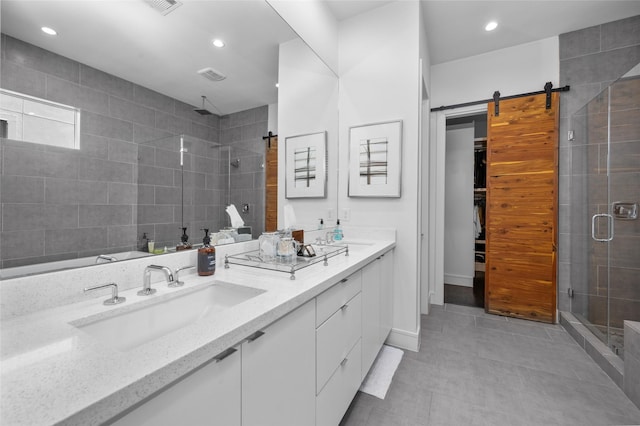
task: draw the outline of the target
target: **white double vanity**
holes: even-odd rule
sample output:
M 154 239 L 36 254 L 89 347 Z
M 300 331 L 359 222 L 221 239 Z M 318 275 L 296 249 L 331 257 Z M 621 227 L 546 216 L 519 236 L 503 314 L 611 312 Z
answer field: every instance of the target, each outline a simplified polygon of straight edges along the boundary
M 129 425 L 338 425 L 392 328 L 394 230 L 376 230 L 376 240 L 359 238 L 373 233 L 354 231 L 346 242 L 349 255 L 341 254 L 296 271 L 294 280 L 287 273 L 232 264 L 224 269 L 224 255 L 254 249 L 255 241 L 217 249 L 218 267 L 213 277 L 198 277 L 192 269 L 181 272 L 182 287 L 169 288 L 162 274 L 155 274 L 152 285 L 157 291 L 153 296 L 139 296 L 144 268 L 150 264 L 169 266 L 172 270 L 195 263 L 195 252 L 175 253 L 125 262 L 2 282 L 2 334 L 1 405 L 0 425 L 104 424 Z M 111 295 L 109 290 L 83 296 L 82 288 L 99 283 L 110 276 L 127 302 L 106 307 L 102 302 Z

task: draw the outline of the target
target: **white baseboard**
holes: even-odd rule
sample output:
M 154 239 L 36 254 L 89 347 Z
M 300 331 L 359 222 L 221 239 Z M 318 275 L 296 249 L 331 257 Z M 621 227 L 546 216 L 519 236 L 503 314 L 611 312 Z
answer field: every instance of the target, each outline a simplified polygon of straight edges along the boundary
M 449 274 L 444 274 L 444 282 L 448 284 L 469 287 L 473 287 L 473 276 L 469 276 Z
M 397 329 L 393 328 L 387 338 L 385 343 L 399 348 L 409 350 L 414 352 L 418 352 L 420 347 L 420 329 L 416 332 L 411 332 L 404 330 Z

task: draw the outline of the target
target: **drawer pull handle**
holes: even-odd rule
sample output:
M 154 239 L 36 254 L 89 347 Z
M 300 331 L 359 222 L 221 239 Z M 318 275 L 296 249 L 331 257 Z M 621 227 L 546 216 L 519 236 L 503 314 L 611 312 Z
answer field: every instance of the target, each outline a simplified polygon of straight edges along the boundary
M 223 360 L 234 353 L 238 350 L 234 348 L 230 348 L 226 350 L 213 358 L 216 361 L 214 362 L 219 362 Z
M 348 363 L 348 358 L 344 358 L 341 362 L 340 365 L 342 366 L 346 365 L 347 361 Z
M 341 280 L 340 283 L 346 283 L 348 280 L 348 278 L 345 278 Z
M 340 309 L 344 312 L 348 307 L 349 305 L 348 304 L 344 304 Z
M 248 342 L 252 342 L 256 340 L 265 334 L 263 331 L 258 331 L 247 337 L 246 341 Z

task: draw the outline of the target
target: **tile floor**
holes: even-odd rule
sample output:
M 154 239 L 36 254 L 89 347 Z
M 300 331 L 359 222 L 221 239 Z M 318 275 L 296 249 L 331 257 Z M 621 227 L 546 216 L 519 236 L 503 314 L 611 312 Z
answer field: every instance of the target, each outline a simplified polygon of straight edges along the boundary
M 562 425 L 589 426 L 640 424 L 640 411 L 575 342 L 561 326 L 545 324 L 485 314 L 481 308 L 445 304 L 444 307 L 432 306 L 431 314 L 422 317 L 421 349 L 419 353 L 406 351 L 384 401 L 359 391 L 340 425 L 342 426 L 478 425 Z

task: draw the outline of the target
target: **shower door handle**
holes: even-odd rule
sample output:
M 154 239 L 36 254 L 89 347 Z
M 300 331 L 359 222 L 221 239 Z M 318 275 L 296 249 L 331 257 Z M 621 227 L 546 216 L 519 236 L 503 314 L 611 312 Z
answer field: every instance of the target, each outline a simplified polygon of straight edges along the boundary
M 611 241 L 614 237 L 614 223 L 613 216 L 609 214 L 596 214 L 592 216 L 592 220 L 591 235 L 593 240 L 600 242 L 607 242 Z M 607 230 L 608 228 L 608 238 L 600 238 L 596 237 L 596 223 L 597 219 L 602 217 L 606 217 L 608 225 Z

